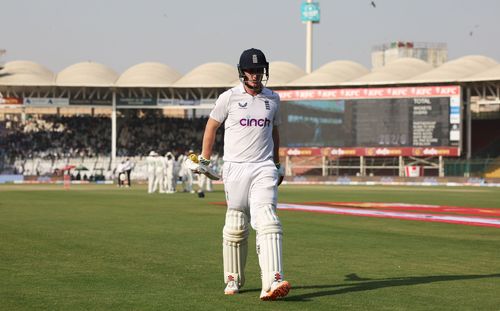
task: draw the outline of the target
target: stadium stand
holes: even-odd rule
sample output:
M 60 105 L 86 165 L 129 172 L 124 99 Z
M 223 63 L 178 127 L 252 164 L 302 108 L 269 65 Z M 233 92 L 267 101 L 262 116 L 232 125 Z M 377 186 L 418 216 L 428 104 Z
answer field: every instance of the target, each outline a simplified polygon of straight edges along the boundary
M 30 117 L 25 121 L 9 119 L 1 122 L 3 129 L 2 149 L 4 162 L 16 172 L 26 175 L 38 175 L 51 174 L 69 164 L 84 167 L 91 173 L 99 171 L 107 172 L 112 171 L 110 152 L 110 140 L 111 122 L 109 117 L 39 115 Z M 171 118 L 160 117 L 155 111 L 148 111 L 141 118 L 134 111 L 118 118 L 118 157 L 134 157 L 137 163 L 141 162 L 141 157 L 147 155 L 151 150 L 155 150 L 161 154 L 171 151 L 177 154 L 183 153 L 190 149 L 200 148 L 206 118 L 189 119 Z M 220 139 L 217 144 L 221 146 Z
M 0 169 L 0 173 L 18 172 L 27 175 L 40 175 L 53 173 L 68 165 L 85 167 L 84 175 L 113 177 L 112 153 L 117 155 L 116 162 L 126 157 L 132 157 L 138 167 L 132 174 L 140 174 L 143 156 L 153 149 L 161 154 L 172 151 L 178 154 L 200 146 L 206 119 L 204 109 L 210 109 L 219 94 L 238 83 L 236 66 L 218 62 L 201 64 L 183 76 L 168 65 L 151 62 L 140 63 L 129 68 L 120 74 L 105 65 L 92 62 L 82 62 L 71 65 L 56 73 L 32 61 L 11 61 L 0 71 Z M 402 58 L 372 70 L 350 60 L 337 60 L 325 64 L 309 74 L 291 63 L 279 61 L 270 63 L 271 75 L 268 85 L 276 90 L 295 90 L 351 88 L 415 87 L 460 85 L 462 102 L 470 101 L 462 107 L 462 127 L 461 158 L 445 160 L 447 168 L 460 167 L 455 174 L 464 176 L 464 167 L 470 168 L 477 161 L 478 172 L 495 171 L 490 162 L 500 155 L 500 136 L 498 122 L 500 115 L 500 65 L 493 59 L 479 55 L 469 55 L 448 62 L 436 68 L 418 59 Z M 359 172 L 359 157 L 343 159 L 330 159 L 329 175 L 353 175 Z M 294 174 L 324 174 L 320 167 L 326 162 L 320 158 L 295 157 Z M 394 157 L 374 159 L 366 158 L 366 165 L 373 166 L 366 173 L 394 174 L 396 161 Z M 467 137 L 467 124 L 466 105 L 472 109 L 471 137 Z M 48 98 L 58 99 L 62 101 L 54 107 L 39 103 Z M 112 134 L 115 129 L 112 124 L 116 124 L 116 145 L 112 145 Z M 125 99 L 137 100 L 138 104 L 128 106 Z M 26 104 L 25 99 L 39 100 L 38 104 Z M 144 98 L 155 103 L 144 109 L 147 104 Z M 479 117 L 487 111 L 489 120 Z M 466 150 L 468 139 L 472 142 L 470 150 Z M 116 111 L 116 123 L 111 122 Z M 473 159 L 463 159 L 471 153 Z M 218 141 L 215 146 L 223 145 Z

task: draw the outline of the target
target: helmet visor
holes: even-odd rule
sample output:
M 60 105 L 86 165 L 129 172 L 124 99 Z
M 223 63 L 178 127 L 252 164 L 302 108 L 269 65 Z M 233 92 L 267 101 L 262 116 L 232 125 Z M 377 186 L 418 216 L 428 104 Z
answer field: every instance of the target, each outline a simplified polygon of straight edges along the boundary
M 252 68 L 242 68 L 243 72 L 253 75 L 264 75 L 265 73 L 265 68 L 263 67 L 256 67 Z

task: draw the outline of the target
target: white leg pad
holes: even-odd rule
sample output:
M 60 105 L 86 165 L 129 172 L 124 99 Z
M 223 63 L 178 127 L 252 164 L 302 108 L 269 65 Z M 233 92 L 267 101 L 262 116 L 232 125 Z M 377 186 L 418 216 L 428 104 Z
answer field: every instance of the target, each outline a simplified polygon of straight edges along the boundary
M 256 223 L 257 227 L 257 241 L 256 245 L 259 262 L 261 268 L 262 282 L 262 289 L 265 291 L 269 291 L 271 284 L 275 281 L 281 281 L 283 278 L 282 255 L 282 229 L 280 221 L 275 212 L 275 208 L 272 204 L 264 207 L 262 206 Z
M 226 284 L 230 281 L 233 280 L 237 281 L 240 287 L 244 285 L 245 279 L 244 269 L 245 268 L 248 250 L 248 217 L 244 212 L 232 209 L 227 209 L 225 224 L 223 231 L 223 254 L 224 276 L 224 280 Z

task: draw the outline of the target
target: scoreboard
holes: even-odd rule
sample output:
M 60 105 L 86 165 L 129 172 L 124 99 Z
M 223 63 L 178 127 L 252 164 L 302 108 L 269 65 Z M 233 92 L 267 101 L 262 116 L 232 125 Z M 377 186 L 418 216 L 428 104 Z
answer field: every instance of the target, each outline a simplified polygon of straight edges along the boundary
M 370 155 L 370 150 L 373 155 L 416 155 L 436 155 L 459 156 L 461 143 L 461 98 L 459 86 L 428 86 L 420 87 L 371 88 L 345 89 L 291 90 L 279 91 L 282 102 L 280 109 L 282 124 L 280 128 L 281 145 L 285 148 L 329 148 L 339 151 L 350 149 L 356 150 L 356 155 Z

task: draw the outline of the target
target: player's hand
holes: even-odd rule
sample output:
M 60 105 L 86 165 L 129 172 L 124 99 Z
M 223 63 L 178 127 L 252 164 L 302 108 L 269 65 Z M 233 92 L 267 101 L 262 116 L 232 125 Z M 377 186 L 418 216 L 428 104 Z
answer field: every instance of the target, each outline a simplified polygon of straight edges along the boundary
M 206 175 L 209 178 L 213 180 L 219 180 L 220 178 L 214 170 L 210 168 L 210 160 L 208 160 L 204 158 L 200 155 L 199 156 L 193 153 L 193 154 L 188 155 L 187 159 L 186 160 L 187 166 L 193 173 Z
M 210 164 L 210 160 L 204 159 L 201 155 L 199 156 L 193 153 L 189 154 L 186 160 L 189 169 L 195 173 L 200 174 L 204 174 L 207 170 L 207 169 Z
M 278 186 L 282 184 L 285 175 L 285 171 L 283 165 L 282 167 L 280 163 L 275 163 L 276 167 L 278 171 Z

